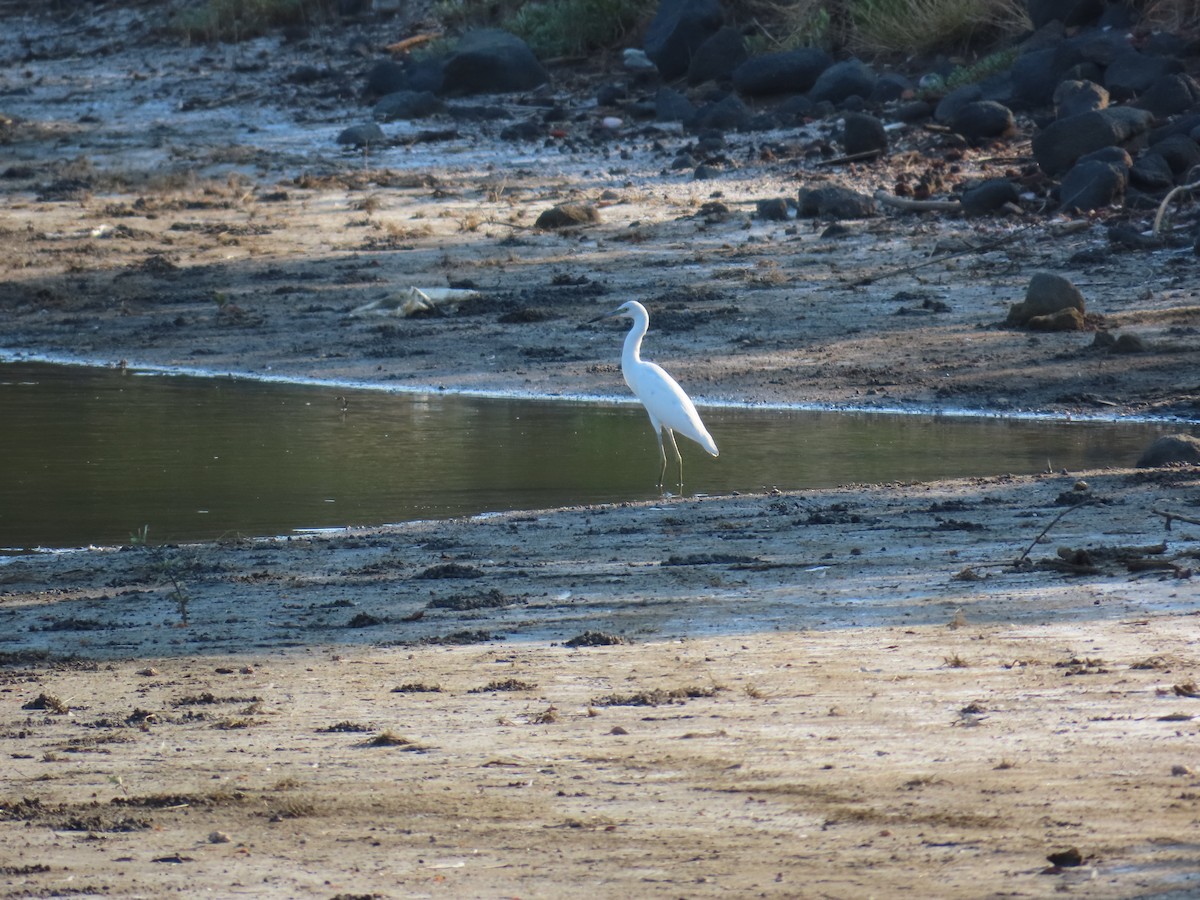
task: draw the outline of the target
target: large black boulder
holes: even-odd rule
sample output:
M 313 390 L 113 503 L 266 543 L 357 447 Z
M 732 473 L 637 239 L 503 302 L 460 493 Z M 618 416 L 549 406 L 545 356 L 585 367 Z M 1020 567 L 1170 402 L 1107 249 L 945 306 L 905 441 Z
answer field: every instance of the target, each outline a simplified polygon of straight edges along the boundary
M 661 0 L 658 10 L 647 29 L 643 44 L 644 51 L 663 77 L 670 80 L 683 76 L 688 72 L 692 58 L 701 45 L 719 30 L 723 20 L 723 13 L 719 0 Z
M 1053 47 L 1046 47 L 1024 53 L 1017 57 L 1010 69 L 1013 102 L 1020 107 L 1029 108 L 1038 108 L 1050 104 L 1057 82 L 1059 73 L 1055 61 L 1055 51 Z
M 1124 194 L 1128 178 L 1127 169 L 1116 164 L 1098 159 L 1090 159 L 1076 163 L 1063 178 L 1058 190 L 1061 207 L 1066 210 L 1090 211 L 1107 207 L 1120 200 Z
M 391 60 L 383 60 L 372 66 L 367 75 L 366 92 L 368 96 L 381 97 L 400 91 L 408 91 L 437 93 L 441 91 L 443 82 L 442 59 L 432 57 L 427 59 L 402 63 Z
M 1179 60 L 1169 57 L 1145 55 L 1131 49 L 1117 55 L 1105 69 L 1104 84 L 1114 99 L 1121 100 L 1128 100 L 1148 90 L 1158 81 L 1168 75 L 1181 71 L 1183 67 Z
M 384 96 L 374 105 L 373 116 L 376 121 L 388 122 L 398 120 L 409 120 L 421 118 L 437 113 L 443 108 L 443 104 L 432 92 L 401 90 Z
M 997 102 L 988 100 L 979 100 L 964 105 L 953 115 L 948 124 L 955 132 L 973 143 L 1006 135 L 1012 132 L 1015 128 L 1013 113 L 1005 106 Z
M 1056 120 L 1035 135 L 1032 141 L 1033 154 L 1040 168 L 1049 175 L 1057 176 L 1069 169 L 1080 157 L 1104 147 L 1121 146 L 1149 129 L 1154 118 L 1148 111 L 1125 107 L 1111 107 Z
M 1194 168 L 1200 164 L 1200 146 L 1190 137 L 1180 134 L 1174 134 L 1154 143 L 1152 147 L 1153 151 L 1163 157 L 1177 178 L 1184 176 Z
M 1076 26 L 1091 23 L 1098 19 L 1104 11 L 1105 6 L 1103 0 L 1028 0 L 1026 5 L 1035 30 L 1056 19 L 1066 26 Z
M 443 64 L 443 93 L 454 95 L 486 93 L 507 93 L 535 88 L 549 80 L 549 76 L 529 47 L 520 37 L 499 29 L 482 29 L 464 34 L 454 51 L 447 56 Z
M 747 53 L 741 31 L 730 25 L 719 30 L 701 45 L 692 57 L 688 70 L 687 79 L 689 84 L 696 85 L 711 81 L 728 81 L 739 64 L 746 60 Z
M 826 101 L 837 104 L 852 96 L 865 98 L 871 95 L 876 81 L 876 74 L 862 61 L 852 58 L 835 63 L 820 74 L 809 93 L 810 99 L 817 103 Z
M 1163 120 L 1191 109 L 1200 101 L 1200 85 L 1191 76 L 1181 73 L 1172 73 L 1159 78 L 1143 93 L 1137 99 L 1134 105 L 1152 112 L 1159 119 Z
M 1170 435 L 1164 435 L 1156 439 L 1143 453 L 1135 465 L 1140 468 L 1160 467 L 1175 464 L 1183 464 L 1196 465 L 1200 464 L 1200 438 L 1181 433 Z
M 856 112 L 845 114 L 842 143 L 845 154 L 853 156 L 875 153 L 881 155 L 888 153 L 889 145 L 887 133 L 881 120 L 869 114 Z
M 818 48 L 802 48 L 791 51 L 767 54 L 749 59 L 739 65 L 732 73 L 734 87 L 739 93 L 749 96 L 763 96 L 779 94 L 806 92 L 815 84 L 818 78 L 834 62 L 827 52 Z

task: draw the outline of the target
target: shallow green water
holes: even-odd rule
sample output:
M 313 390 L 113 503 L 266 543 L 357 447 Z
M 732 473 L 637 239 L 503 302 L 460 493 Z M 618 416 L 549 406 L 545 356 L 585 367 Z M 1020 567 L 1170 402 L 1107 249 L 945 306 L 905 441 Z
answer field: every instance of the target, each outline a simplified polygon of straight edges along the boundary
M 13 363 L 0 365 L 0 545 L 12 549 L 127 543 L 145 527 L 151 544 L 244 535 L 283 535 L 299 529 L 389 523 L 474 513 L 656 497 L 657 450 L 646 416 L 638 406 L 414 395 L 203 378 L 152 376 L 90 368 Z M 681 438 L 688 494 L 939 478 L 1130 465 L 1156 435 L 1179 427 L 1150 424 L 1058 423 L 944 417 L 705 408 L 702 414 L 722 453 L 716 460 Z

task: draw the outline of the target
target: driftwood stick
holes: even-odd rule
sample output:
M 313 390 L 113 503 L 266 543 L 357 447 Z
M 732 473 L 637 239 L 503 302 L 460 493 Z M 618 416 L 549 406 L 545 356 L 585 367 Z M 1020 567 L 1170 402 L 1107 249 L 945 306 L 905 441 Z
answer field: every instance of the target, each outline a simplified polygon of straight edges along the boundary
M 1053 519 L 1035 538 L 1020 556 L 1013 563 L 1014 566 L 1019 566 L 1027 559 L 1029 554 L 1041 539 L 1063 518 L 1068 514 L 1082 507 L 1090 504 L 1092 500 L 1086 500 L 1082 502 L 1066 508 Z
M 1167 531 L 1170 531 L 1174 520 L 1184 522 L 1195 525 L 1200 525 L 1200 519 L 1193 518 L 1170 512 L 1158 510 L 1151 510 L 1151 513 L 1164 517 Z
M 871 149 L 873 150 L 862 151 L 858 153 L 845 155 L 816 162 L 815 165 L 819 167 L 839 165 L 847 163 L 866 160 L 873 159 L 882 155 L 883 151 L 879 149 Z
M 1200 181 L 1196 181 L 1188 184 L 1178 186 L 1172 189 L 1164 198 L 1159 205 L 1154 221 L 1152 234 L 1155 238 L 1159 238 L 1167 208 L 1177 195 L 1200 188 Z
M 874 196 L 875 200 L 884 205 L 907 211 L 922 211 L 957 212 L 961 211 L 961 203 L 957 200 L 917 200 L 899 197 L 890 194 L 880 189 Z

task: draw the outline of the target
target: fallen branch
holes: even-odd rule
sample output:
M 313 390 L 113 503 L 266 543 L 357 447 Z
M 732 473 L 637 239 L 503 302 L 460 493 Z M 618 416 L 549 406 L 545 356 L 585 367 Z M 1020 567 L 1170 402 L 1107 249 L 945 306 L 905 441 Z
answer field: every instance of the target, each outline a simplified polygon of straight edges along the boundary
M 1191 191 L 1200 188 L 1200 181 L 1196 181 L 1187 184 L 1178 186 L 1169 191 L 1160 204 L 1155 217 L 1152 232 L 1154 238 L 1159 238 L 1167 208 L 1171 202 L 1178 194 Z
M 1037 536 L 1019 557 L 1013 563 L 1013 567 L 1020 567 L 1027 559 L 1029 554 L 1042 538 L 1063 518 L 1068 514 L 1082 507 L 1089 505 L 1093 501 L 1089 499 L 1076 504 L 1065 509 L 1050 522 Z
M 386 46 L 384 49 L 393 56 L 402 55 L 407 55 L 410 51 L 416 47 L 436 40 L 442 37 L 442 32 L 430 32 L 428 33 L 421 33 L 401 40 Z
M 1151 513 L 1164 517 L 1167 532 L 1172 529 L 1172 522 L 1176 520 L 1190 524 L 1196 525 L 1200 525 L 1200 519 L 1193 518 L 1170 512 L 1157 510 L 1151 510 Z
M 881 149 L 874 149 L 824 160 L 818 161 L 814 164 L 819 167 L 839 165 L 847 163 L 872 159 L 881 156 L 883 152 Z
M 917 200 L 894 196 L 882 190 L 877 190 L 874 196 L 875 200 L 881 204 L 906 211 L 937 212 L 958 212 L 962 209 L 960 200 Z

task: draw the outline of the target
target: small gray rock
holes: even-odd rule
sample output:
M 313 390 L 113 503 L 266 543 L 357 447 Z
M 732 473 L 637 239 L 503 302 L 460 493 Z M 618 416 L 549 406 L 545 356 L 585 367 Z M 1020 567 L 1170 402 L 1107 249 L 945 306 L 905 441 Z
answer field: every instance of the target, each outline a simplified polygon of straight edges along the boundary
M 599 212 L 592 204 L 576 202 L 567 202 L 555 206 L 541 213 L 535 223 L 536 228 L 548 230 L 596 224 L 602 221 Z
M 1020 199 L 1019 187 L 1014 182 L 1001 178 L 987 180 L 964 190 L 960 198 L 963 212 L 968 215 L 985 215 L 995 212 L 1009 204 L 1018 204 Z
M 876 208 L 874 199 L 840 186 L 832 185 L 814 189 L 800 189 L 798 196 L 798 214 L 802 216 L 836 219 L 857 219 L 875 216 Z
M 336 138 L 336 144 L 358 147 L 380 144 L 386 140 L 384 133 L 378 124 L 374 122 L 347 127 Z
M 785 198 L 773 198 L 772 199 L 760 200 L 756 201 L 756 217 L 768 221 L 786 221 L 789 217 L 788 204 Z
M 434 114 L 443 108 L 442 102 L 431 92 L 403 90 L 386 95 L 377 102 L 373 110 L 373 117 L 378 121 L 384 122 L 422 118 Z

